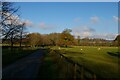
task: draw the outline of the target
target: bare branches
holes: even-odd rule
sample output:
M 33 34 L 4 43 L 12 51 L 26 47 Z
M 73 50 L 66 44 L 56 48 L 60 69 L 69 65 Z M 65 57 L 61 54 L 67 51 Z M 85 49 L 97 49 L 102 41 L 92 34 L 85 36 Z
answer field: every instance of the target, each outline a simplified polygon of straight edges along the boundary
M 20 8 L 19 6 L 16 10 L 16 7 L 13 6 L 13 3 L 7 2 L 2 2 L 2 11 L 1 9 L 0 14 L 2 18 L 1 17 L 2 21 L 1 19 L 0 24 L 2 32 L 2 36 L 4 40 L 6 39 L 11 41 L 11 47 L 12 47 L 15 41 L 15 40 L 19 39 L 20 41 L 20 45 L 21 47 L 23 33 L 24 29 L 25 23 L 20 20 L 20 15 L 17 15 L 16 13 L 19 9 Z
M 12 16 L 15 12 L 17 12 L 19 8 L 17 8 L 17 9 L 10 14 L 10 15 L 3 19 L 0 23 L 1 25 L 5 20 L 9 20 L 7 19 Z M 3 10 L 2 12 L 2 16 L 4 14 Z

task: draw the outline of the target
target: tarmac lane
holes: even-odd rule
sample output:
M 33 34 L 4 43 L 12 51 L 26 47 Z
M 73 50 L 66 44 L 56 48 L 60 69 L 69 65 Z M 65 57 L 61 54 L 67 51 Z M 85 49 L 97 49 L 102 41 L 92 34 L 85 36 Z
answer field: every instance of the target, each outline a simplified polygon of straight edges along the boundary
M 3 69 L 2 72 L 2 80 L 37 80 L 37 78 L 39 70 L 41 63 L 41 59 L 44 53 L 45 53 L 44 50 L 41 49 L 37 51 L 29 55 L 30 56 L 24 57 L 24 58 L 19 60 Z

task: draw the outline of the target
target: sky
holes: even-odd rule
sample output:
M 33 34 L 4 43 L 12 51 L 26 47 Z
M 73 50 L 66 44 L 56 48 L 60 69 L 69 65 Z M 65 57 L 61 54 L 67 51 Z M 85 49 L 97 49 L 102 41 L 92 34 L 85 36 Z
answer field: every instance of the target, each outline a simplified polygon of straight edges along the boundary
M 21 16 L 22 20 L 26 22 L 27 26 L 27 30 L 30 32 L 37 32 L 43 34 L 48 34 L 54 32 L 61 32 L 65 29 L 67 28 L 72 30 L 72 32 L 71 34 L 75 36 L 81 36 L 81 38 L 89 37 L 90 38 L 97 38 L 110 39 L 114 39 L 118 33 L 118 20 L 119 22 L 118 13 L 118 3 L 116 2 L 15 2 L 15 6 L 20 6 L 18 13 L 22 15 Z
M 119 0 L 4 0 L 2 1 L 15 2 L 119 2 Z

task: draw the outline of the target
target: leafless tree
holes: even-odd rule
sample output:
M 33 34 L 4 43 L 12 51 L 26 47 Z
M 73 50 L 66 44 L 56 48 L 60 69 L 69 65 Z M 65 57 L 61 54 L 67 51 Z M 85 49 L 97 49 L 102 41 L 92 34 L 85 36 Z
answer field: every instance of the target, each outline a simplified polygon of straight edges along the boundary
M 11 47 L 13 47 L 14 41 L 17 39 L 19 39 L 20 43 L 20 47 L 21 47 L 22 39 L 22 37 L 24 29 L 25 23 L 20 20 L 20 14 L 19 16 L 16 12 L 20 9 L 19 8 L 18 6 L 17 8 L 13 6 L 13 3 L 7 2 L 3 2 L 1 3 L 2 7 L 2 10 L 0 12 L 1 17 L 0 24 L 1 28 L 0 28 L 2 31 L 2 36 L 1 36 L 4 40 L 7 39 L 8 40 L 9 39 L 11 43 Z

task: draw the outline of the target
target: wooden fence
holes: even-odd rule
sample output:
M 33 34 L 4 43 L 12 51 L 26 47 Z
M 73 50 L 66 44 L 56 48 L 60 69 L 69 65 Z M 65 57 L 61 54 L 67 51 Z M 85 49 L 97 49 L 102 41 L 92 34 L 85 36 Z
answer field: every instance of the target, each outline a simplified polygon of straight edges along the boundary
M 73 74 L 73 80 L 101 80 L 102 78 L 94 73 L 94 72 L 84 67 L 78 63 L 70 59 L 62 54 L 61 53 L 59 50 L 55 50 L 53 51 L 57 54 L 67 62 L 73 65 L 74 69 Z

